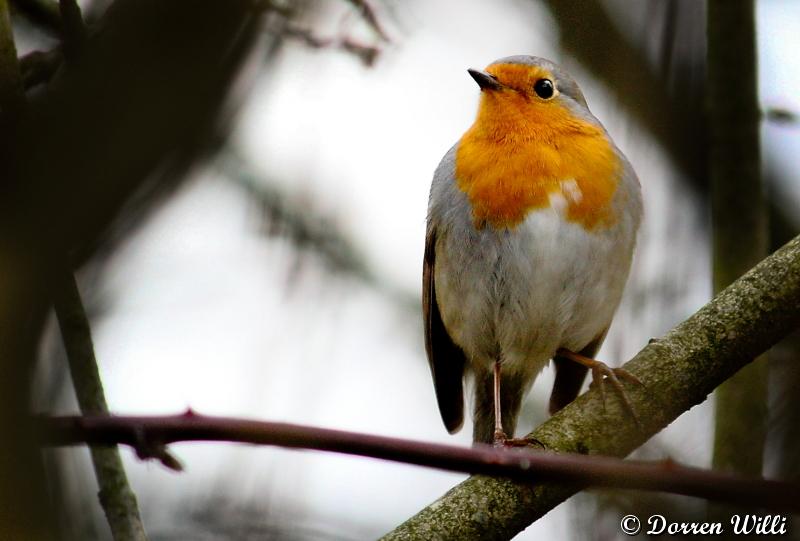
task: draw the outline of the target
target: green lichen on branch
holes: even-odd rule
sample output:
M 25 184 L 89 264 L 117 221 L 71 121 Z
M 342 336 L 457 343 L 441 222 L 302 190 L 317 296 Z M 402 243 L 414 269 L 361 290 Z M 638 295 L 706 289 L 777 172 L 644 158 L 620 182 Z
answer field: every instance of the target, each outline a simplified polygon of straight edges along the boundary
M 627 385 L 627 392 L 641 420 L 640 430 L 615 397 L 609 395 L 605 409 L 598 391 L 593 388 L 530 434 L 550 450 L 624 457 L 687 410 L 704 401 L 715 388 L 800 324 L 800 237 L 797 237 L 723 291 L 699 311 L 661 338 L 645 348 L 624 366 L 643 381 L 644 387 Z M 527 485 L 496 478 L 473 476 L 385 536 L 384 540 L 437 539 L 509 539 L 580 489 L 576 486 Z

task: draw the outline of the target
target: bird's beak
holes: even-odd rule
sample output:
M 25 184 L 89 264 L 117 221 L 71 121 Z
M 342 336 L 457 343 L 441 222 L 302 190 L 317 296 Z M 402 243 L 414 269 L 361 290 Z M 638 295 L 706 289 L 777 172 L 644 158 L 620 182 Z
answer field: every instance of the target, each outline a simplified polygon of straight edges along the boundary
M 475 80 L 482 90 L 499 90 L 502 86 L 495 77 L 481 70 L 469 69 L 467 70 L 471 77 Z

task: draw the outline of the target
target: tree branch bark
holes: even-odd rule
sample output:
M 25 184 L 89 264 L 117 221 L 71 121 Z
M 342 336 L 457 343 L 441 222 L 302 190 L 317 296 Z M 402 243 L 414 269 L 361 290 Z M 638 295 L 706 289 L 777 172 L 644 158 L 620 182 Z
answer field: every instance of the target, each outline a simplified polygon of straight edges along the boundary
M 90 327 L 80 296 L 77 284 L 72 273 L 64 272 L 55 295 L 55 309 L 69 363 L 70 372 L 81 412 L 85 414 L 108 415 L 108 409 L 95 356 Z M 115 541 L 147 541 L 146 535 L 139 511 L 136 496 L 130 487 L 117 446 L 95 446 L 90 447 L 91 458 L 99 488 L 98 496 Z
M 750 479 L 680 465 L 671 461 L 654 462 L 628 461 L 608 457 L 553 453 L 518 449 L 517 452 L 481 445 L 469 448 L 282 423 L 199 415 L 189 409 L 184 415 L 166 416 L 73 416 L 38 419 L 44 445 L 71 445 L 83 443 L 94 445 L 126 444 L 135 448 L 140 458 L 162 458 L 164 445 L 185 441 L 222 441 L 321 450 L 389 460 L 459 472 L 479 473 L 528 482 L 546 480 L 561 483 L 662 491 L 739 503 L 757 498 L 763 506 L 800 512 L 800 485 L 759 479 Z
M 716 387 L 800 324 L 800 237 L 796 237 L 726 289 L 700 310 L 660 339 L 651 343 L 626 364 L 625 368 L 642 380 L 646 386 L 628 386 L 627 393 L 640 417 L 642 428 L 638 428 L 617 399 L 609 400 L 605 408 L 597 390 L 590 390 L 529 435 L 554 451 L 624 457 L 687 410 L 705 400 Z M 474 476 L 459 485 L 386 536 L 386 540 L 431 539 L 509 539 L 580 489 L 577 485 L 525 484 L 502 479 Z

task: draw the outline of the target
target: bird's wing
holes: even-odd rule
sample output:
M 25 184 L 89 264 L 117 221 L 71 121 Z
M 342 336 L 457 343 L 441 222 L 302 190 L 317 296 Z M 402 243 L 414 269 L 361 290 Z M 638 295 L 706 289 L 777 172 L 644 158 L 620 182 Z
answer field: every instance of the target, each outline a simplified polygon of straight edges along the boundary
M 426 239 L 423 267 L 423 294 L 422 299 L 424 323 L 425 345 L 430 367 L 432 373 L 437 400 L 442 419 L 447 429 L 452 434 L 462 427 L 464 414 L 463 379 L 465 364 L 465 356 L 461 348 L 453 342 L 444 326 L 437 303 L 434 280 L 436 232 L 434 228 L 429 228 Z
M 587 367 L 568 359 L 556 356 L 553 360 L 556 372 L 555 379 L 549 403 L 549 414 L 554 414 L 574 400 L 578 395 L 588 371 Z M 593 359 L 606 337 L 607 329 L 578 353 Z

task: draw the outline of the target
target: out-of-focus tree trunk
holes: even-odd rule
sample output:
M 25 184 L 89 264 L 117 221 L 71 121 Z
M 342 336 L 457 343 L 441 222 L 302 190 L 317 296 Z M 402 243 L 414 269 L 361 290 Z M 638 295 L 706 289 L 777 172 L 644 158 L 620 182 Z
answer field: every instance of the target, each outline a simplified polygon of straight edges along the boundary
M 54 260 L 62 263 L 66 253 L 77 263 L 92 255 L 125 213 L 130 216 L 154 205 L 159 195 L 177 184 L 194 164 L 209 154 L 226 129 L 225 105 L 230 86 L 258 36 L 263 10 L 270 6 L 245 0 L 170 1 L 116 0 L 88 38 L 80 58 L 69 59 L 55 78 L 32 99 L 25 101 L 6 0 L 0 0 L 0 425 L 4 430 L 0 452 L 0 539 L 40 540 L 56 538 L 39 449 L 34 443 L 29 417 L 31 377 L 46 310 L 52 297 Z
M 39 328 L 43 313 L 43 306 L 34 254 L 26 241 L 25 228 L 15 220 L 0 217 L 0 424 L 3 428 L 3 438 L 0 447 L 0 536 L 5 539 L 39 540 L 52 538 L 50 507 L 45 487 L 43 467 L 40 455 L 27 421 L 30 396 L 30 382 Z M 10 19 L 7 0 L 0 0 L 0 130 L 13 131 L 24 106 L 24 98 Z
M 761 178 L 759 127 L 760 116 L 758 103 L 754 4 L 752 0 L 709 0 L 707 19 L 708 59 L 708 107 L 711 138 L 710 167 L 712 194 L 713 258 L 713 283 L 715 291 L 720 291 L 766 255 L 768 244 L 768 220 Z M 720 387 L 716 394 L 716 421 L 713 462 L 716 469 L 760 476 L 762 471 L 767 415 L 767 358 L 759 358 Z
M 564 51 L 573 56 L 619 100 L 626 113 L 652 135 L 663 147 L 676 167 L 696 189 L 705 177 L 705 156 L 703 126 L 697 123 L 700 106 L 697 86 L 690 76 L 676 72 L 674 82 L 658 74 L 647 60 L 643 43 L 630 43 L 619 29 L 601 0 L 544 0 L 558 27 L 559 42 Z M 671 43 L 661 49 L 663 58 L 672 47 Z M 691 19 L 691 12 L 682 17 Z
M 34 260 L 24 246 L 19 246 L 10 231 L 5 229 L 0 236 L 0 424 L 3 428 L 2 444 L 0 448 L 0 538 L 34 540 L 54 538 L 49 501 L 45 486 L 43 466 L 38 447 L 35 443 L 28 418 L 29 410 L 31 374 L 35 357 L 38 333 L 44 314 L 43 298 L 38 290 L 40 274 L 33 267 Z
M 764 473 L 765 477 L 800 482 L 800 423 L 800 367 L 800 328 L 774 347 L 770 350 L 769 371 L 769 416 L 768 429 L 764 460 Z M 794 225 L 772 212 L 770 218 L 770 233 L 772 248 L 795 232 Z M 789 532 L 792 539 L 800 539 L 800 529 L 796 528 Z
M 798 390 L 800 379 L 800 330 L 798 330 L 773 348 L 770 354 L 770 372 L 769 376 L 770 388 L 770 417 L 768 446 L 765 455 L 765 474 L 769 477 L 796 481 L 800 481 L 800 407 L 800 394 Z

